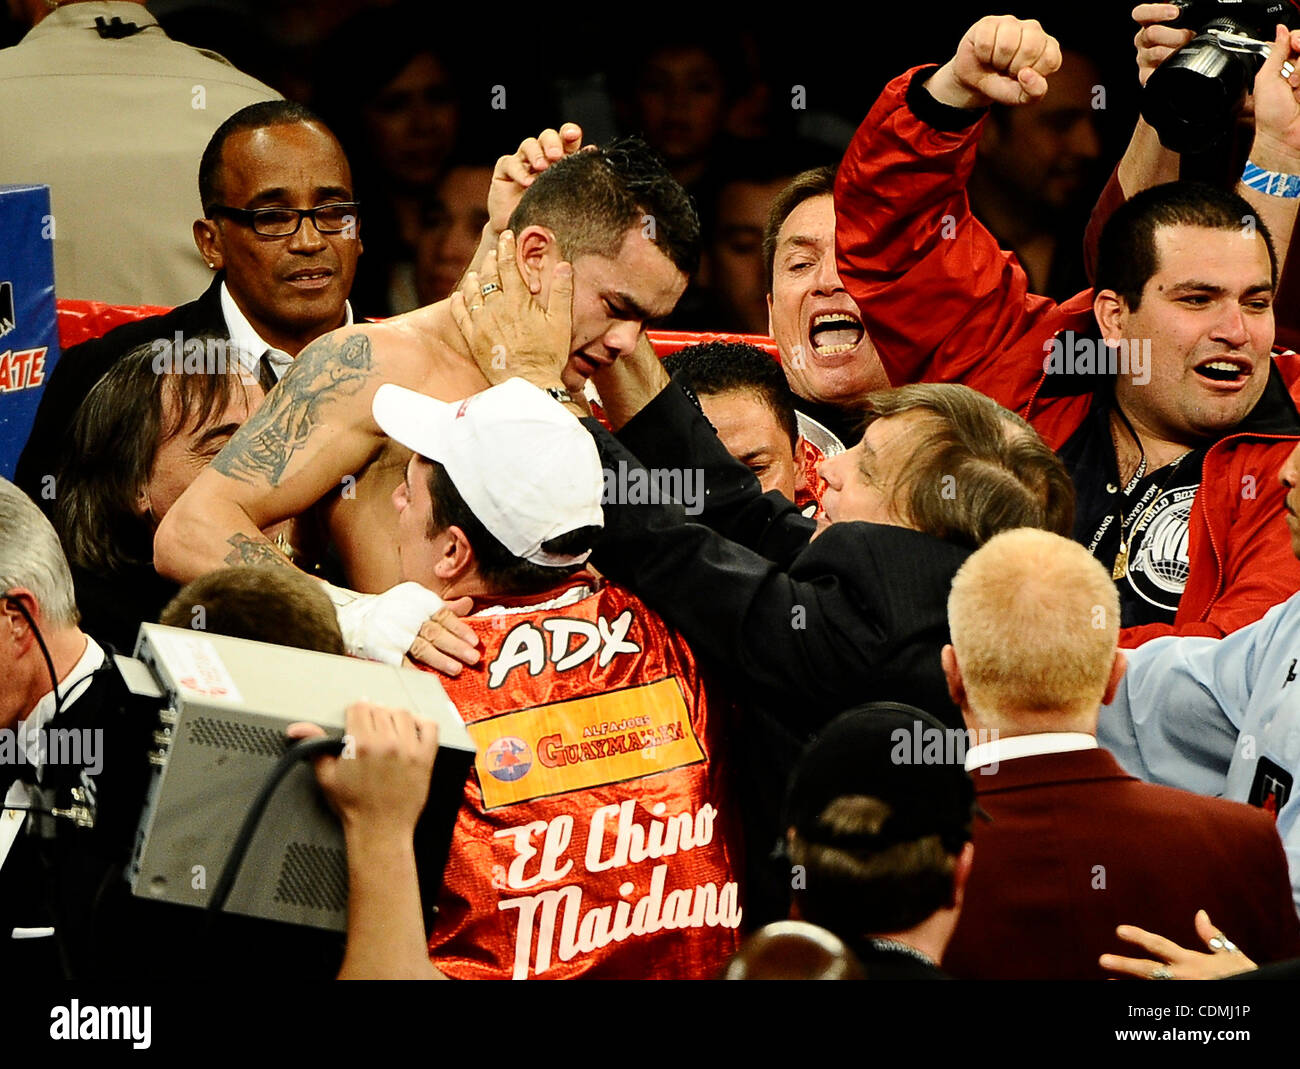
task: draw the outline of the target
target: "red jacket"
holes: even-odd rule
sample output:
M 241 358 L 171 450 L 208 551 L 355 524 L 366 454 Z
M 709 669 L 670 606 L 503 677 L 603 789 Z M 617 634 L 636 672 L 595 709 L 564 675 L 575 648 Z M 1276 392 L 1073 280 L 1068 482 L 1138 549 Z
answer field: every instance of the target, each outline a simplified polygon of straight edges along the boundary
M 1092 290 L 1059 304 L 1028 292 L 1026 275 L 1019 264 L 971 214 L 965 189 L 974 161 L 982 122 L 942 130 L 919 119 L 908 102 L 924 89 L 911 86 L 914 70 L 890 82 L 855 135 L 840 167 L 835 188 L 837 259 L 840 277 L 856 301 L 892 383 L 928 381 L 961 382 L 980 391 L 1028 419 L 1052 448 L 1059 449 L 1084 420 L 1095 395 L 1043 396 L 1045 347 L 1058 332 L 1096 333 Z M 1300 588 L 1300 571 L 1282 515 L 1284 494 L 1277 474 L 1300 434 L 1229 434 L 1208 449 L 1189 525 L 1189 575 L 1173 625 L 1153 624 L 1122 630 L 1121 644 L 1130 647 L 1164 634 L 1222 636 L 1255 620 Z M 1274 366 L 1294 399 L 1300 397 L 1300 356 L 1275 353 Z M 927 112 L 943 108 L 929 98 Z

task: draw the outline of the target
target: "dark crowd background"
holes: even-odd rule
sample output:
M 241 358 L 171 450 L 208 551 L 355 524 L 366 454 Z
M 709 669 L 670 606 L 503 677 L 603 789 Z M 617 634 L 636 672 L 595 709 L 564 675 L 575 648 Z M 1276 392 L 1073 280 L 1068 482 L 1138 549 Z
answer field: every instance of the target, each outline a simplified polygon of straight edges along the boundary
M 667 326 L 765 332 L 764 285 L 755 223 L 780 185 L 800 169 L 835 162 L 886 81 L 914 64 L 943 60 L 984 8 L 970 3 L 849 5 L 837 10 L 784 7 L 764 16 L 758 7 L 736 5 L 686 9 L 534 5 L 508 10 L 354 0 L 159 0 L 147 5 L 172 38 L 218 52 L 246 72 L 321 113 L 347 148 L 363 209 L 365 251 L 352 297 L 357 315 L 386 316 L 445 297 L 470 255 L 483 221 L 482 198 L 494 159 L 545 127 L 576 120 L 592 142 L 631 132 L 645 135 L 695 198 L 707 238 L 703 271 Z M 1045 1 L 1004 5 L 1016 16 L 1037 18 L 1060 39 L 1075 70 L 1076 110 L 1034 130 L 1007 128 L 970 186 L 975 210 L 1006 246 L 1020 254 L 1035 289 L 1062 299 L 1085 286 L 1079 245 L 1088 212 L 1127 140 L 1138 108 L 1130 2 L 1119 0 L 1073 5 Z M 0 4 L 0 47 L 15 43 L 22 33 Z

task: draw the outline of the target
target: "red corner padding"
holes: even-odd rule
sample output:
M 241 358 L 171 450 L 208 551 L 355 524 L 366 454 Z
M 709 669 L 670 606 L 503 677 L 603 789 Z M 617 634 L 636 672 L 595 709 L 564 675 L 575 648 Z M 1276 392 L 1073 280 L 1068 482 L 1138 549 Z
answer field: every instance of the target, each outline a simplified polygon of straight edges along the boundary
M 96 301 L 59 299 L 56 303 L 61 350 L 65 350 L 81 342 L 101 336 L 119 325 L 170 311 L 167 307 L 113 305 Z M 746 343 L 760 348 L 779 359 L 775 341 L 766 335 L 651 330 L 646 333 L 660 358 L 692 345 L 717 341 Z
M 59 299 L 56 303 L 60 348 L 65 351 L 76 344 L 101 336 L 119 325 L 170 311 L 168 307 L 152 306 L 118 306 L 96 301 Z
M 760 348 L 779 360 L 779 356 L 775 340 L 765 335 L 657 330 L 650 330 L 646 333 L 658 356 L 662 358 L 689 346 L 712 342 L 731 342 L 748 344 Z

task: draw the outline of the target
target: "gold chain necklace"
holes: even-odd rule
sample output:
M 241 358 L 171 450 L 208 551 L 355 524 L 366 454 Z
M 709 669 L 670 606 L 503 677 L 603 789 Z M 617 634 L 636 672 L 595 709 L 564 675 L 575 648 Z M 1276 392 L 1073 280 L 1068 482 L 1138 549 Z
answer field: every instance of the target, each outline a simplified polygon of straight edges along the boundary
M 1169 472 L 1158 488 L 1150 503 L 1140 517 L 1129 527 L 1127 537 L 1125 533 L 1124 515 L 1125 511 L 1124 490 L 1120 491 L 1120 505 L 1118 515 L 1120 538 L 1119 550 L 1114 561 L 1111 575 L 1114 582 L 1127 576 L 1132 538 L 1150 516 L 1179 467 L 1182 461 L 1192 450 L 1188 450 L 1168 464 Z M 1141 452 L 1139 463 L 1129 484 L 1146 476 L 1146 456 L 1141 441 L 1121 409 L 1116 405 L 1115 410 Z M 1112 438 L 1118 467 L 1120 453 L 1118 439 L 1112 430 Z
M 1126 538 L 1124 522 L 1124 504 L 1121 492 L 1121 504 L 1119 512 L 1120 546 L 1112 568 L 1112 580 L 1118 581 L 1127 575 L 1131 542 L 1134 535 L 1148 519 L 1163 495 L 1166 488 L 1176 472 L 1186 454 L 1169 463 L 1171 470 L 1161 484 L 1145 511 L 1129 529 Z

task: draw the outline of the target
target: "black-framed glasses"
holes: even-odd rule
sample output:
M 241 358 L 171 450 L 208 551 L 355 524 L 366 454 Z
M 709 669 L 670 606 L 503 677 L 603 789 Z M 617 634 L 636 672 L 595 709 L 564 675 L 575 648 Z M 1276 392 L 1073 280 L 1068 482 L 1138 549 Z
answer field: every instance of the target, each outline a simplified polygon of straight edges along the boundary
M 305 217 L 310 218 L 318 231 L 323 234 L 341 233 L 355 227 L 359 208 L 359 201 L 329 203 L 310 209 L 275 207 L 243 209 L 220 204 L 209 205 L 205 212 L 210 217 L 220 214 L 242 225 L 249 226 L 260 236 L 275 237 L 288 237 L 297 233 Z

